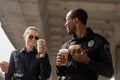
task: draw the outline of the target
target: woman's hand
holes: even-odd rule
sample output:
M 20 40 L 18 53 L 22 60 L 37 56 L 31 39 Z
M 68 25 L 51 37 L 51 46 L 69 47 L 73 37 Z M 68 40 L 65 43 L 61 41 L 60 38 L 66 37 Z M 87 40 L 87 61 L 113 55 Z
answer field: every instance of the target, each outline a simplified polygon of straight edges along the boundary
M 0 67 L 3 72 L 8 73 L 8 71 L 9 63 L 5 61 L 3 61 L 0 63 Z

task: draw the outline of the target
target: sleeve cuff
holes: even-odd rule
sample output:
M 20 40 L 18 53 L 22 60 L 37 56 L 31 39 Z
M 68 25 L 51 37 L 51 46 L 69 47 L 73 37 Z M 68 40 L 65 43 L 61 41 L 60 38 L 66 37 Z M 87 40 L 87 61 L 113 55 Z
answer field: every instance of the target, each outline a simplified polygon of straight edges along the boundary
M 38 60 L 43 62 L 47 62 L 47 60 L 48 54 L 46 52 L 45 56 L 40 58 L 39 54 L 36 55 L 36 59 L 38 59 Z

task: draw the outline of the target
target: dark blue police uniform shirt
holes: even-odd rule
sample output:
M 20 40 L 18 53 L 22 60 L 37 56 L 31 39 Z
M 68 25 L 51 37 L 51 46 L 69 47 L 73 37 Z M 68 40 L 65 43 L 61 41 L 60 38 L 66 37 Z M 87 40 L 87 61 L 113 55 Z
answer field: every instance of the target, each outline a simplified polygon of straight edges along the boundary
M 68 58 L 69 64 L 67 67 L 58 67 L 57 65 L 57 73 L 58 77 L 60 76 L 64 76 L 68 77 L 68 80 L 97 80 L 99 75 L 99 74 L 107 77 L 111 77 L 112 76 L 114 72 L 113 68 L 111 55 L 110 50 L 110 46 L 107 40 L 103 37 L 95 33 L 89 28 L 87 28 L 87 32 L 85 36 L 81 38 L 79 38 L 74 34 L 72 39 L 66 42 L 62 47 L 63 48 L 67 48 L 68 50 L 69 46 L 78 44 L 79 45 L 82 47 L 87 54 L 90 59 L 90 62 L 87 64 L 83 64 L 85 63 L 78 62 L 73 59 L 71 55 L 70 54 Z

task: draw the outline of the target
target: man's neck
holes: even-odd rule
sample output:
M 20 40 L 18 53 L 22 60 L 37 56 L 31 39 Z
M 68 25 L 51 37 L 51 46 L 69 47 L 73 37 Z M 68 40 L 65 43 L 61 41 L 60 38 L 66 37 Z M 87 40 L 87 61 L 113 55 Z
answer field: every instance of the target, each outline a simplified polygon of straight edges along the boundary
M 86 27 L 84 25 L 82 28 L 78 28 L 76 32 L 77 37 L 81 38 L 84 37 L 87 31 Z

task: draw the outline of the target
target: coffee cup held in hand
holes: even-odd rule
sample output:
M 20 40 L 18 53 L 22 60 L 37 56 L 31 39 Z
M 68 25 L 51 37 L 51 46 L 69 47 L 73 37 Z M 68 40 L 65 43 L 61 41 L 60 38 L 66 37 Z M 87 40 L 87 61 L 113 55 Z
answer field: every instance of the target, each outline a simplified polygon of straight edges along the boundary
M 39 54 L 43 54 L 42 50 L 43 46 L 47 45 L 46 44 L 46 41 L 43 39 L 38 39 L 37 42 L 37 50 Z
M 68 58 L 69 50 L 67 49 L 60 49 L 59 52 L 59 54 L 63 54 L 63 55 L 66 60 L 68 60 Z M 60 65 L 65 66 L 67 65 L 67 61 L 65 63 Z
M 78 45 L 71 45 L 69 48 L 70 53 L 81 53 L 80 48 L 82 46 Z

